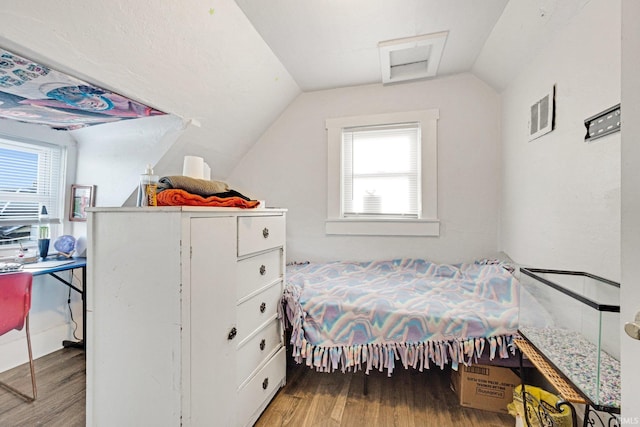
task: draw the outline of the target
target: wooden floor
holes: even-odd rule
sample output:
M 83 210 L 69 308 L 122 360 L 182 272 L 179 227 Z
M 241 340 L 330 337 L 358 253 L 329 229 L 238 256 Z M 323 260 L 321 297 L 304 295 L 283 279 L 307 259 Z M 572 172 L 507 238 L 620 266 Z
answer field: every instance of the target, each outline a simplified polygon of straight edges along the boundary
M 52 427 L 79 427 L 85 425 L 85 358 L 84 351 L 70 348 L 60 350 L 36 360 L 35 367 L 38 396 L 35 402 L 28 403 L 0 387 L 0 426 L 23 427 L 43 426 Z M 5 382 L 17 388 L 27 394 L 31 394 L 31 382 L 29 373 L 28 364 L 26 364 L 0 374 L 0 382 Z
M 436 369 L 421 373 L 412 371 L 397 370 L 390 379 L 380 371 L 369 374 L 368 395 L 363 395 L 363 384 L 364 378 L 362 374 L 318 373 L 303 366 L 290 366 L 288 370 L 288 381 L 259 419 L 256 425 L 261 427 L 284 426 L 298 427 L 317 426 L 436 426 L 440 427 L 467 426 L 482 427 L 513 426 L 516 421 L 509 415 L 459 407 L 454 392 L 449 389 L 449 372 Z M 28 404 L 18 397 L 0 388 L 0 426 L 23 427 L 41 426 L 54 427 L 79 427 L 85 425 L 85 360 L 83 351 L 76 349 L 63 349 L 36 360 L 36 374 L 38 389 L 38 400 Z M 0 382 L 7 381 L 25 391 L 30 391 L 30 382 L 27 364 L 0 374 Z
M 258 427 L 295 426 L 334 426 L 355 427 L 359 426 L 454 427 L 482 427 L 515 426 L 515 419 L 510 415 L 460 407 L 455 394 L 449 387 L 450 370 L 435 368 L 422 372 L 401 369 L 394 371 L 392 377 L 377 371 L 368 376 L 368 395 L 363 394 L 364 373 L 318 373 L 306 367 L 297 366 L 288 368 L 287 385 L 281 390 L 256 423 Z

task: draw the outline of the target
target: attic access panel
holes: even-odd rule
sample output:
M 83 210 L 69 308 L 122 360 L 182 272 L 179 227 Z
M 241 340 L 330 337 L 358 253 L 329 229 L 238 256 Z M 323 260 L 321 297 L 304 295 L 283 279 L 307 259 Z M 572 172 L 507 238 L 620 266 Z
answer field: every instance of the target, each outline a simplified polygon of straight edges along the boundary
M 143 104 L 73 77 L 0 48 L 0 118 L 45 125 L 57 130 L 71 130 L 94 125 L 144 117 L 167 114 Z
M 379 50 L 382 80 L 383 84 L 421 79 L 435 76 L 437 72 L 447 37 L 448 31 L 381 42 L 378 45 Z

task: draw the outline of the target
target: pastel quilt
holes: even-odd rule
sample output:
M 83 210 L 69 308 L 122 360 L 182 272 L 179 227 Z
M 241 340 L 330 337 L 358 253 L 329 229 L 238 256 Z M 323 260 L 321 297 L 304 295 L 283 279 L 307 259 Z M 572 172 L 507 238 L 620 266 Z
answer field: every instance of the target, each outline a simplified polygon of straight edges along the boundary
M 320 371 L 331 372 L 335 370 L 386 370 L 390 376 L 397 362 L 421 370 L 433 363 L 441 368 L 450 361 L 455 370 L 460 363 L 469 364 L 482 354 L 486 345 L 492 360 L 497 353 L 500 357 L 509 357 L 509 350 L 513 353 L 512 341 L 518 326 L 518 282 L 509 269 L 499 262 L 481 262 L 453 265 L 437 264 L 421 259 L 398 259 L 388 261 L 311 263 L 287 266 L 287 282 L 285 296 L 287 317 L 292 327 L 291 341 L 294 359 Z

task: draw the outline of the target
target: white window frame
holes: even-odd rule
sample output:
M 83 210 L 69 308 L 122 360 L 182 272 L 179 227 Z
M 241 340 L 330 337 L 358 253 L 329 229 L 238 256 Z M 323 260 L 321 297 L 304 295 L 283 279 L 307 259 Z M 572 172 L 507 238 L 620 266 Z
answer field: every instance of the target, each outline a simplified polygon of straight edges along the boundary
M 0 139 L 10 142 L 13 141 L 20 144 L 38 146 L 58 147 L 61 149 L 60 156 L 60 166 L 58 188 L 58 204 L 57 211 L 48 206 L 48 223 L 53 227 L 50 231 L 50 239 L 53 242 L 57 236 L 63 234 L 58 225 L 63 223 L 63 214 L 65 211 L 65 205 L 66 197 L 65 190 L 68 180 L 68 168 L 70 144 L 61 143 L 61 144 L 15 136 L 7 135 L 0 133 Z M 0 222 L 0 225 L 28 225 L 37 226 L 38 220 L 32 219 L 30 220 L 10 220 Z M 20 244 L 8 244 L 6 245 L 0 245 L 0 257 L 5 257 L 8 253 L 13 253 L 16 249 L 20 248 Z M 35 248 L 36 244 L 37 234 L 32 233 L 32 239 L 24 243 L 21 247 L 31 248 Z
M 327 219 L 325 223 L 325 233 L 331 235 L 369 235 L 392 236 L 440 236 L 440 223 L 437 213 L 438 188 L 437 181 L 437 122 L 439 118 L 439 109 L 424 110 L 326 119 L 326 125 L 328 141 L 327 189 Z M 345 128 L 382 125 L 409 122 L 420 122 L 421 134 L 421 198 L 422 206 L 420 218 L 382 218 L 378 219 L 362 218 L 346 218 L 342 216 L 341 197 L 342 192 L 341 183 L 342 130 Z

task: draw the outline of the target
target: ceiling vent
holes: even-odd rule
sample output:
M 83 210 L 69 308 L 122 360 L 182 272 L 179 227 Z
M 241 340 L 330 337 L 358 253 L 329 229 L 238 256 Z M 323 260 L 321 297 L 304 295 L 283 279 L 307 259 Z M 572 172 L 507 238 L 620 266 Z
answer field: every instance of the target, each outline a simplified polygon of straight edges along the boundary
M 383 84 L 432 77 L 436 75 L 448 33 L 447 31 L 430 34 L 386 41 L 378 43 Z

